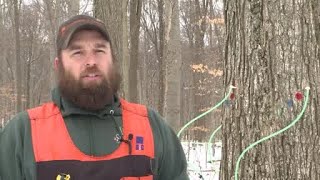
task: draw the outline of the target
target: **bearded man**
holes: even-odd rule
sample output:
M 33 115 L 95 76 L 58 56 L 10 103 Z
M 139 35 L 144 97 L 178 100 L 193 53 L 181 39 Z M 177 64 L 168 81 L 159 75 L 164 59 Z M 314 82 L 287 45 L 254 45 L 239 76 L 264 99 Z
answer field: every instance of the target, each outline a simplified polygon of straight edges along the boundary
M 54 66 L 57 78 L 57 86 L 52 92 L 52 100 L 42 105 L 19 113 L 7 124 L 0 134 L 0 180 L 134 180 L 188 180 L 186 160 L 181 144 L 174 132 L 165 122 L 160 115 L 151 109 L 139 104 L 130 103 L 119 97 L 118 91 L 121 78 L 118 69 L 118 63 L 113 54 L 111 40 L 104 23 L 97 19 L 84 15 L 78 15 L 71 18 L 60 25 L 56 40 L 57 56 L 54 61 Z

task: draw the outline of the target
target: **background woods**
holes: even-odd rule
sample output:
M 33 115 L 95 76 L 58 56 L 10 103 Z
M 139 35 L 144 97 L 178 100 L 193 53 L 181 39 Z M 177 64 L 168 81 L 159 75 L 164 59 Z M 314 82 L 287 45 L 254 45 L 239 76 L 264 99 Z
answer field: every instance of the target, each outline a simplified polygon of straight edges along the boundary
M 59 24 L 68 18 L 76 14 L 88 14 L 97 17 L 106 23 L 112 38 L 116 58 L 119 63 L 123 79 L 120 95 L 131 101 L 146 104 L 159 111 L 176 131 L 185 123 L 196 115 L 208 109 L 223 95 L 224 89 L 222 84 L 223 66 L 223 15 L 221 2 L 211 0 L 205 1 L 193 1 L 159 0 L 155 1 L 141 0 L 111 1 L 91 0 L 0 0 L 0 7 L 0 39 L 2 50 L 0 57 L 1 68 L 0 85 L 0 116 L 2 125 L 16 113 L 27 108 L 34 107 L 51 99 L 50 91 L 55 85 L 55 79 L 53 69 L 53 60 L 56 56 L 55 45 L 55 36 Z M 206 118 L 200 121 L 184 134 L 186 138 L 201 140 L 209 137 L 208 130 L 221 123 L 221 111 L 217 111 Z
M 300 122 L 284 133 L 252 149 L 242 158 L 239 179 L 320 179 L 319 157 L 320 131 L 319 119 L 320 47 L 320 0 L 154 0 L 0 0 L 0 128 L 18 112 L 50 100 L 50 91 L 55 85 L 55 75 L 53 69 L 53 60 L 56 56 L 55 37 L 59 23 L 76 14 L 87 14 L 97 17 L 105 22 L 111 36 L 115 54 L 123 79 L 119 95 L 131 101 L 145 104 L 157 110 L 177 132 L 188 121 L 209 109 L 223 98 L 231 85 L 237 86 L 222 106 L 196 122 L 181 135 L 183 140 L 207 142 L 213 130 L 222 124 L 222 130 L 216 139 L 222 141 L 222 156 L 220 172 L 220 179 L 228 180 L 232 179 L 237 159 L 242 151 L 253 142 L 288 125 L 301 111 L 304 98 L 299 96 L 308 85 L 311 89 L 308 107 Z

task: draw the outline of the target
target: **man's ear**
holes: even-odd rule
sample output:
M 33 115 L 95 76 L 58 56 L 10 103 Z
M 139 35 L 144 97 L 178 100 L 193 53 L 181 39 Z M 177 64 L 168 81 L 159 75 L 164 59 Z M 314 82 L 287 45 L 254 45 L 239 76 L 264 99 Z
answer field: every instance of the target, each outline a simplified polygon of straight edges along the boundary
M 56 72 L 61 64 L 61 61 L 57 56 L 54 60 L 54 70 L 55 68 Z

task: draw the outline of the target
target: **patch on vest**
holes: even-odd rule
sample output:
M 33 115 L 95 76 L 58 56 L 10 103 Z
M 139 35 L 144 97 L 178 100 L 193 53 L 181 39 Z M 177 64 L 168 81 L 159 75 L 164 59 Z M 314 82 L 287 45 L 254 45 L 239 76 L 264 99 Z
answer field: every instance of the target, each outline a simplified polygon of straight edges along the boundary
M 144 141 L 143 143 L 144 140 L 142 136 L 136 136 L 136 150 L 144 150 Z

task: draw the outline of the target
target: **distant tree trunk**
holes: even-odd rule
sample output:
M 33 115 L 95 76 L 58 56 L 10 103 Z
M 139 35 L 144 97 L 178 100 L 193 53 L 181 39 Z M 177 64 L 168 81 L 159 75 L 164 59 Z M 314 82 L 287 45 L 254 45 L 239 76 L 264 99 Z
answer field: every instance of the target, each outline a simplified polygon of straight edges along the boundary
M 163 115 L 168 121 L 172 128 L 176 130 L 180 127 L 180 118 L 181 84 L 181 67 L 182 63 L 181 56 L 180 31 L 179 10 L 179 0 L 165 0 L 165 16 L 166 20 L 165 22 L 164 51 L 165 73 L 165 78 L 164 76 L 165 83 L 164 90 L 165 88 L 164 101 L 164 111 Z
M 138 78 L 137 80 L 138 75 L 137 71 L 138 71 L 139 58 L 139 54 L 140 28 L 141 9 L 142 7 L 142 0 L 130 0 L 130 52 L 129 73 L 129 100 L 132 102 L 138 102 L 139 97 L 138 96 Z
M 320 69 L 318 48 L 316 40 L 316 33 L 311 33 L 320 20 L 312 18 L 312 5 L 316 1 L 303 0 L 298 2 L 289 0 L 282 1 L 244 0 L 240 1 L 234 0 L 224 0 L 226 29 L 225 68 L 225 87 L 229 88 L 231 84 L 237 86 L 235 92 L 235 98 L 228 109 L 224 109 L 224 114 L 222 130 L 223 134 L 223 154 L 220 179 L 225 180 L 234 179 L 235 166 L 238 158 L 242 151 L 251 144 L 264 137 L 285 127 L 295 119 L 302 109 L 303 101 L 296 98 L 295 94 L 299 91 L 303 92 L 306 86 L 310 87 L 310 100 L 306 111 L 300 121 L 287 131 L 251 149 L 241 160 L 238 179 L 264 179 L 268 180 L 279 179 L 297 179 L 301 180 L 320 179 L 320 172 L 318 160 L 320 156 L 319 137 L 320 132 L 319 115 L 319 97 Z
M 205 64 L 205 41 L 204 37 L 207 30 L 207 24 L 208 6 L 209 0 L 204 0 L 200 2 L 199 0 L 195 0 L 193 6 L 195 15 L 194 16 L 195 29 L 194 33 L 195 41 L 195 52 L 193 55 L 193 64 Z M 196 115 L 202 114 L 207 107 L 206 103 L 208 99 L 206 95 L 204 87 L 202 83 L 204 79 L 203 73 L 199 72 L 194 72 L 193 75 L 194 99 L 194 111 Z M 206 136 L 206 132 L 200 130 L 205 128 L 208 117 L 205 117 L 195 123 L 199 130 L 196 131 L 195 132 L 195 139 L 199 141 L 203 141 Z
M 156 0 L 158 1 L 159 29 L 159 46 L 158 53 L 159 51 L 158 58 L 160 71 L 159 72 L 159 90 L 160 90 L 158 102 L 158 110 L 161 115 L 165 114 L 164 113 L 164 107 L 165 87 L 165 67 L 164 50 L 165 38 L 164 40 L 165 34 L 165 13 L 164 15 L 165 7 L 165 0 Z
M 144 70 L 146 75 L 145 81 L 146 87 L 145 92 L 146 90 L 146 103 L 153 108 L 157 109 L 162 116 L 163 114 L 164 88 L 164 84 L 163 78 L 164 74 L 163 63 L 163 27 L 164 29 L 163 20 L 163 13 L 164 4 L 158 0 L 156 1 L 147 1 L 145 0 L 143 6 L 143 14 L 141 20 L 142 25 L 142 29 L 144 33 L 145 47 L 144 51 L 142 58 L 144 62 L 145 68 Z
M 56 43 L 55 45 L 56 40 L 56 36 L 58 27 L 63 18 L 61 11 L 62 10 L 61 5 L 61 0 L 51 1 L 45 0 L 47 1 L 44 1 L 45 8 L 46 10 L 44 15 L 46 18 L 46 25 L 49 39 L 50 47 L 49 55 L 49 59 L 46 60 L 46 67 L 45 67 L 48 73 L 45 74 L 45 77 L 41 77 L 41 80 L 45 82 L 43 87 L 40 87 L 46 92 L 48 92 L 55 87 L 55 76 L 53 66 L 53 62 L 55 57 L 57 56 L 56 51 Z M 49 93 L 43 100 L 45 100 L 46 101 L 50 99 Z M 49 79 L 46 82 L 45 79 Z
M 3 36 L 4 38 L 4 8 L 2 8 L 6 5 L 2 2 L 0 4 L 0 40 L 1 44 L 5 44 L 1 42 L 5 42 Z M 5 78 L 5 73 L 7 70 L 3 64 L 5 64 L 5 53 L 1 53 L 0 56 L 0 64 L 2 64 L 2 66 L 0 66 L 0 85 L 2 82 L 3 84 L 5 80 L 4 76 Z M 3 52 L 7 52 L 6 51 L 4 46 L 0 46 L 0 48 L 1 48 Z
M 30 88 L 31 76 L 31 65 L 33 57 L 33 32 L 31 32 L 30 37 L 30 45 L 28 51 L 28 59 L 26 63 L 26 89 L 25 93 L 26 99 L 26 103 L 25 108 L 28 109 L 31 107 L 31 95 L 30 91 L 31 87 Z
M 20 11 L 19 13 L 20 2 L 17 0 L 12 1 L 14 2 L 13 7 L 14 5 L 14 14 L 15 40 L 15 54 L 16 62 L 15 81 L 16 101 L 16 112 L 18 112 L 22 111 L 22 65 L 20 57 L 20 31 L 19 33 L 20 27 Z
M 128 23 L 127 14 L 128 4 L 128 0 L 115 1 L 111 0 L 94 0 L 94 15 L 98 18 L 105 22 L 106 25 L 112 40 L 113 46 L 113 51 L 115 56 L 115 60 L 119 62 L 121 72 L 122 76 L 121 93 L 122 97 L 127 98 L 129 95 L 129 61 L 128 38 Z
M 194 111 L 195 90 L 193 82 L 193 72 L 190 66 L 194 63 L 195 48 L 194 37 L 195 16 L 194 11 L 194 2 L 188 1 L 181 1 L 180 3 L 182 24 L 184 24 L 184 29 L 188 42 L 186 47 L 185 45 L 182 55 L 182 68 L 181 73 L 182 71 L 181 80 L 182 91 L 181 98 L 181 108 L 180 112 L 181 122 L 184 125 L 198 113 Z M 189 133 L 192 131 L 187 131 L 182 135 L 187 135 L 190 139 L 194 137 Z

